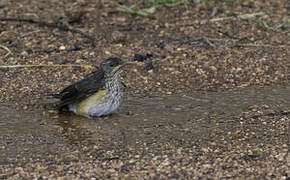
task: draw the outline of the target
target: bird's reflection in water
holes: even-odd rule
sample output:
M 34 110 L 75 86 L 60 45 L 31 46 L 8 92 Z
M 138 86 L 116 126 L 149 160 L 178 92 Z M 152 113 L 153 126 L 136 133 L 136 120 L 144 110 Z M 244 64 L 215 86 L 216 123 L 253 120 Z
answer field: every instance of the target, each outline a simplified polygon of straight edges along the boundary
M 110 147 L 118 142 L 125 140 L 123 139 L 124 134 L 122 128 L 119 127 L 119 119 L 121 116 L 117 114 L 113 114 L 109 116 L 103 117 L 88 118 L 79 116 L 69 112 L 64 112 L 66 113 L 59 114 L 57 118 L 58 122 L 61 127 L 61 131 L 62 135 L 66 136 L 71 143 L 74 144 L 96 145 L 101 146 L 106 146 Z

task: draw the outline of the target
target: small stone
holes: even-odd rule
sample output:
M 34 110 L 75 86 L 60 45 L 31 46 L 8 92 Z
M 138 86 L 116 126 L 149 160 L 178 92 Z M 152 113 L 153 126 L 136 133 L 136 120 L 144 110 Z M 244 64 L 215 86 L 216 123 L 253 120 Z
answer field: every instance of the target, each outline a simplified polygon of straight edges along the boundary
M 276 157 L 278 160 L 279 161 L 283 161 L 285 158 L 286 153 L 281 153 L 276 156 Z
M 26 51 L 22 51 L 21 54 L 23 56 L 27 56 L 28 54 L 28 52 Z
M 211 70 L 215 72 L 217 71 L 217 68 L 214 66 L 210 66 Z
M 77 59 L 76 62 L 78 64 L 82 63 L 82 59 Z
M 117 17 L 116 20 L 120 22 L 125 22 L 126 20 L 126 18 L 124 17 Z
M 181 111 L 183 109 L 179 107 L 177 107 L 173 109 L 176 111 Z
M 206 168 L 210 168 L 212 166 L 209 164 L 204 164 L 203 167 Z
M 59 50 L 65 50 L 67 48 L 65 46 L 61 46 L 60 45 Z

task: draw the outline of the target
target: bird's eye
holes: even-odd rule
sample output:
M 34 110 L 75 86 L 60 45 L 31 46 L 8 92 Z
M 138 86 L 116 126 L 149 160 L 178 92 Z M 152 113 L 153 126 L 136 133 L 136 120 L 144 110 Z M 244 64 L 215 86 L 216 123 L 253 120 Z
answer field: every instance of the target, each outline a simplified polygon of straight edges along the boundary
M 114 64 L 110 64 L 110 67 L 114 67 L 116 65 Z

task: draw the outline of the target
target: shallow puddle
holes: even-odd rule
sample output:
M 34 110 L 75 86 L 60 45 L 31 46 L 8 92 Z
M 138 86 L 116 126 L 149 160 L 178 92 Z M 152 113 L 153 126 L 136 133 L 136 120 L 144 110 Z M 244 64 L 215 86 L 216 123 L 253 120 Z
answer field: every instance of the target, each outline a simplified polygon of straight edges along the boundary
M 126 97 L 118 112 L 109 117 L 103 118 L 88 119 L 70 114 L 51 114 L 37 111 L 33 112 L 20 112 L 2 105 L 0 107 L 1 112 L 0 125 L 0 163 L 7 163 L 8 160 L 18 156 L 23 159 L 38 156 L 40 157 L 45 156 L 73 151 L 72 147 L 76 144 L 81 144 L 92 145 L 96 148 L 105 149 L 114 148 L 121 148 L 126 146 L 135 147 L 142 147 L 159 142 L 169 143 L 173 141 L 178 141 L 200 139 L 204 139 L 212 132 L 218 133 L 233 129 L 237 124 L 233 122 L 231 117 L 238 116 L 248 108 L 254 105 L 261 105 L 278 106 L 280 110 L 289 111 L 290 107 L 290 87 L 266 87 L 259 89 L 252 88 L 234 91 L 218 92 L 198 92 L 188 95 L 176 95 L 164 97 L 156 97 L 136 98 Z M 217 122 L 224 125 L 217 127 Z M 220 121 L 215 121 L 216 117 Z

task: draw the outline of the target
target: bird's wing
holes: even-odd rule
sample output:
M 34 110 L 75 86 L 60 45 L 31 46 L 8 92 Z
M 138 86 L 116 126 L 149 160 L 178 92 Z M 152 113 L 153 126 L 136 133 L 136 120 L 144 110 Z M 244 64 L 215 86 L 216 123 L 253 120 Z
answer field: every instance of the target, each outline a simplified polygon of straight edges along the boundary
M 100 70 L 99 70 L 79 81 L 69 86 L 64 89 L 58 94 L 54 95 L 54 97 L 60 99 L 61 103 L 60 102 L 60 107 L 63 107 L 67 105 L 78 101 L 83 99 L 88 96 L 96 92 L 104 86 L 104 71 Z

